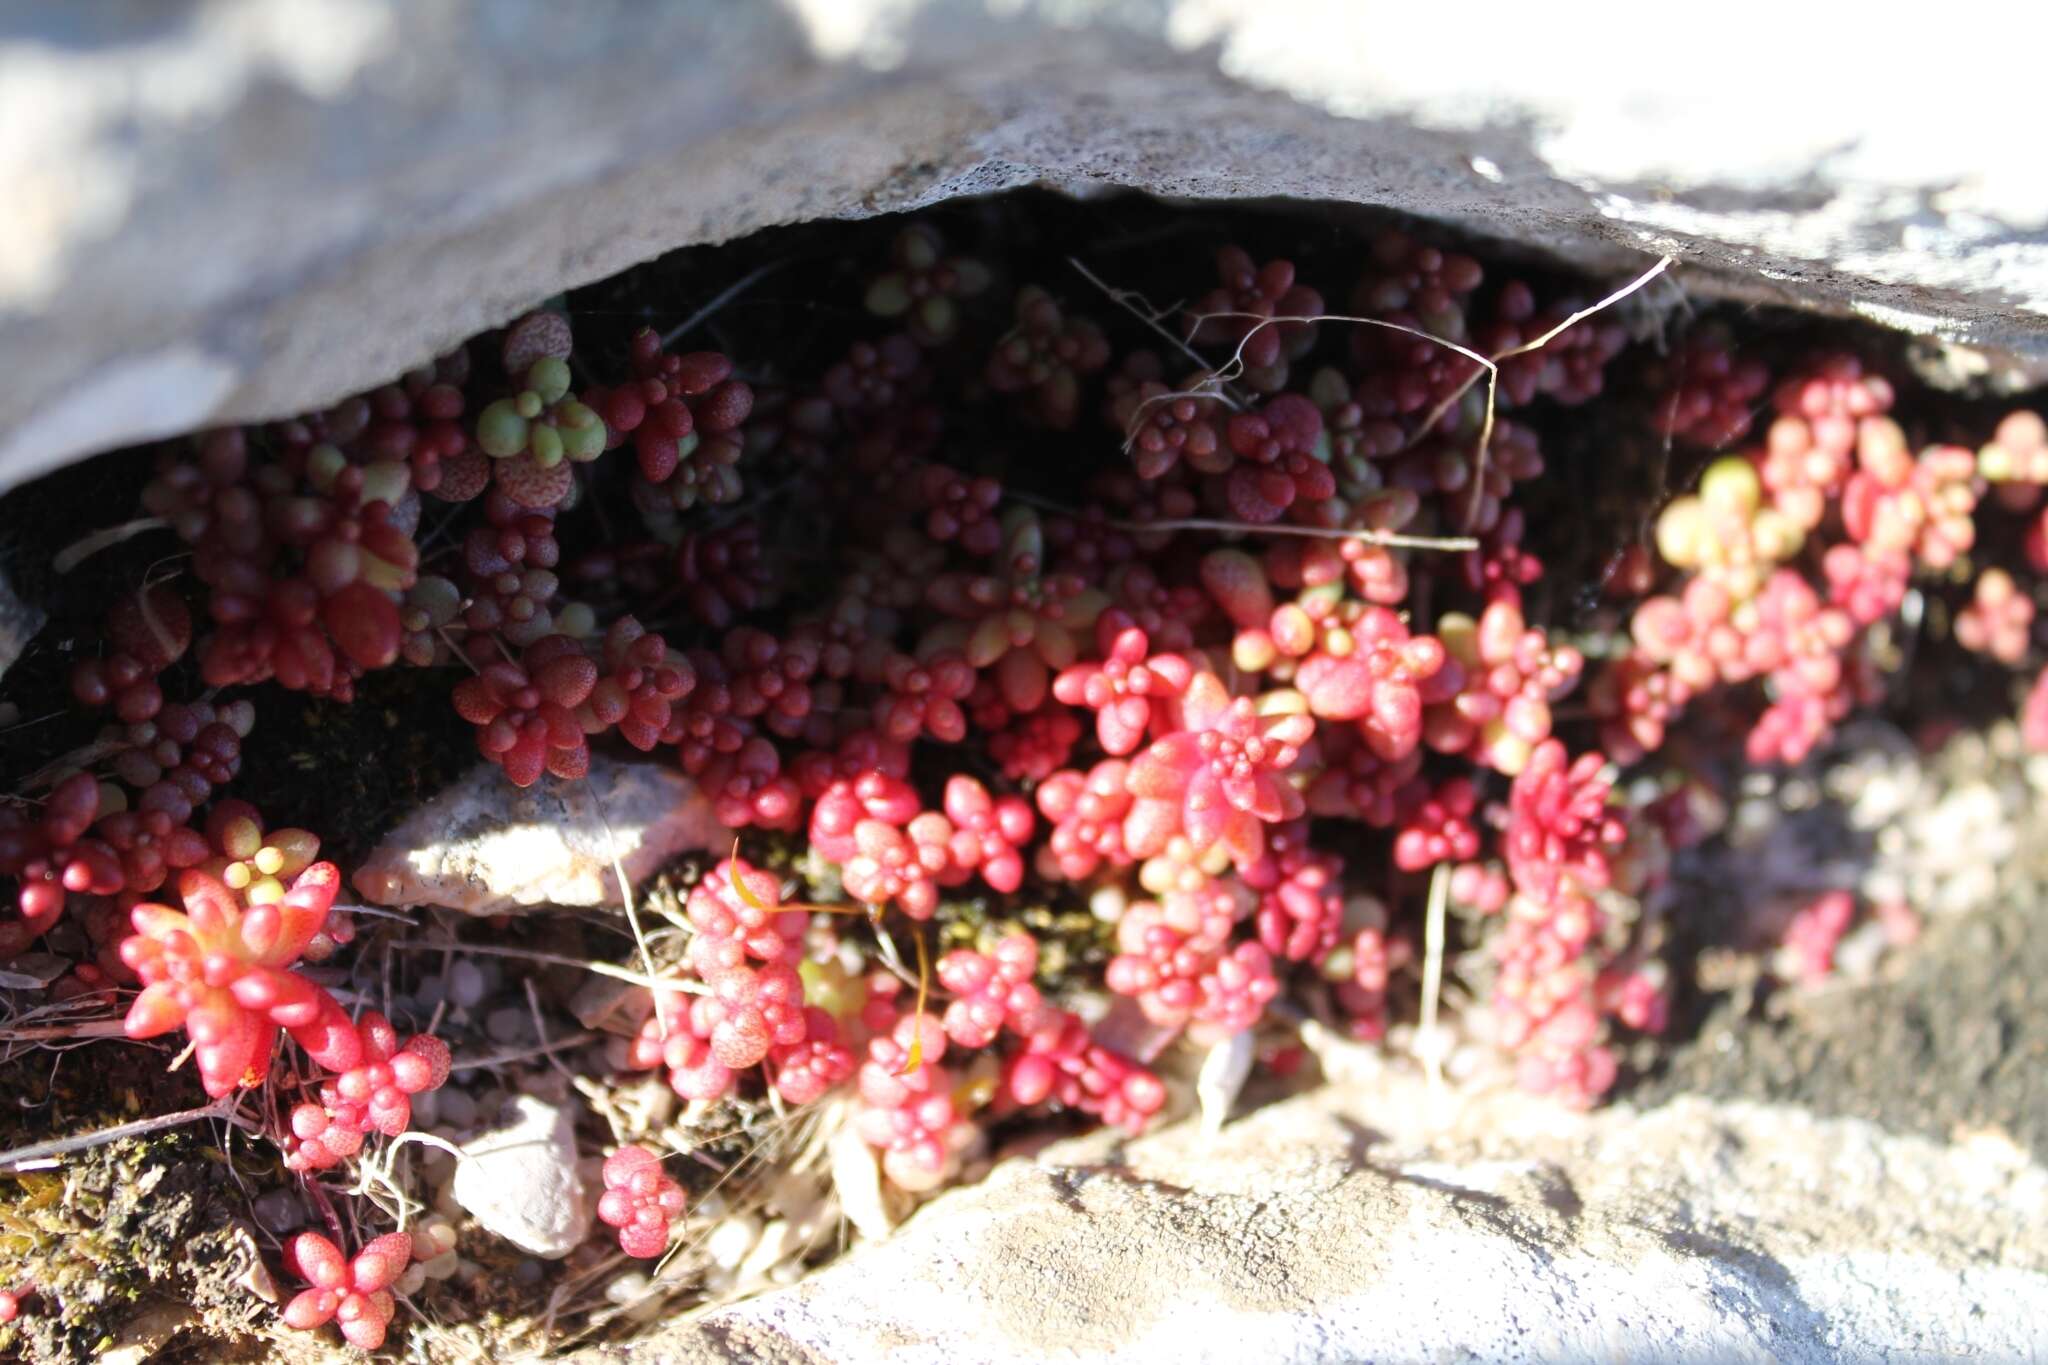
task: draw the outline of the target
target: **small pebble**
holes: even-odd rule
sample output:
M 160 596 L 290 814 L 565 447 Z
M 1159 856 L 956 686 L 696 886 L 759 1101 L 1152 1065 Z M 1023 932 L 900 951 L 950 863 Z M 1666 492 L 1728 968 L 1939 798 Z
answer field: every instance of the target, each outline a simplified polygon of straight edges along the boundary
M 1814 783 L 1804 777 L 1790 778 L 1780 786 L 1777 794 L 1781 808 L 1790 811 L 1810 810 L 1819 800 L 1819 793 Z
M 413 994 L 420 1003 L 423 1010 L 429 1013 L 446 999 L 444 979 L 438 974 L 432 974 L 419 983 Z
M 476 1121 L 477 1107 L 474 1099 L 467 1091 L 444 1085 L 439 1091 L 429 1092 L 437 1102 L 439 1121 L 442 1125 L 457 1129 L 467 1128 Z
M 623 1306 L 634 1301 L 647 1291 L 650 1283 L 646 1274 L 634 1269 L 610 1281 L 605 1290 L 605 1298 L 610 1303 Z
M 723 1270 L 733 1270 L 739 1266 L 759 1239 L 761 1230 L 758 1220 L 747 1214 L 722 1221 L 706 1238 L 705 1251 L 712 1263 Z
M 414 1246 L 414 1258 L 421 1263 L 431 1261 L 453 1251 L 457 1244 L 457 1233 L 451 1221 L 439 1215 L 428 1215 L 413 1226 L 411 1230 Z
M 537 1284 L 543 1276 L 544 1272 L 540 1262 L 529 1258 L 521 1260 L 514 1268 L 512 1275 L 514 1282 L 523 1286 L 531 1286 Z
M 1845 977 L 1852 980 L 1868 978 L 1875 970 L 1878 961 L 1887 945 L 1883 927 L 1873 920 L 1854 927 L 1836 946 L 1835 955 L 1836 969 Z
M 794 1244 L 793 1232 L 789 1221 L 777 1219 L 766 1226 L 756 1244 L 744 1259 L 739 1268 L 739 1277 L 742 1283 L 754 1283 L 766 1278 L 772 1269 L 790 1255 Z
M 258 1196 L 252 1203 L 252 1212 L 260 1225 L 273 1234 L 282 1234 L 299 1228 L 305 1221 L 305 1209 L 296 1192 L 289 1188 L 280 1187 Z
M 486 1229 L 535 1256 L 556 1259 L 567 1255 L 590 1233 L 594 1200 L 580 1172 L 573 1110 L 548 1104 L 535 1096 L 523 1095 L 513 1099 L 500 1126 L 463 1144 L 465 1159 L 456 1166 L 450 1186 L 454 1199 Z
M 434 1128 L 439 1122 L 440 1114 L 439 1093 L 435 1091 L 426 1091 L 414 1097 L 411 1104 L 413 1126 L 422 1129 Z
M 462 959 L 453 963 L 446 975 L 445 989 L 451 1003 L 465 1009 L 473 1009 L 484 1000 L 489 986 L 483 971 L 474 961 Z
M 486 1017 L 485 1032 L 492 1041 L 503 1044 L 512 1044 L 531 1041 L 531 1026 L 529 1013 L 524 1009 L 508 1006 L 493 1011 Z

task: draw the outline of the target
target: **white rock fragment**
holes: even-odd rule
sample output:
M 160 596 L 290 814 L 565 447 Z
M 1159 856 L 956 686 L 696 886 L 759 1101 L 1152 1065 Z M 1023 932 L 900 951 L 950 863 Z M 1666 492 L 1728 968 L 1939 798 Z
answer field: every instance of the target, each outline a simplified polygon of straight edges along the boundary
M 639 1270 L 630 1270 L 611 1281 L 605 1288 L 604 1297 L 610 1303 L 623 1307 L 631 1304 L 645 1294 L 651 1285 L 646 1273 Z
M 435 905 L 479 916 L 543 905 L 587 906 L 619 903 L 621 895 L 613 860 L 622 865 L 629 882 L 637 883 L 682 851 L 723 848 L 731 836 L 712 816 L 710 803 L 682 773 L 662 763 L 593 756 L 587 779 L 570 782 L 548 777 L 523 790 L 512 786 L 497 767 L 483 764 L 402 821 L 362 863 L 352 880 L 365 899 L 391 906 Z
M 1956 1145 L 1898 1136 L 1857 1120 L 1818 1118 L 1787 1107 L 1683 1099 L 1644 1114 L 1623 1107 L 1568 1117 L 1509 1091 L 1469 1096 L 1451 1120 L 1430 1132 L 1422 1081 L 1392 1068 L 1371 1085 L 1336 1085 L 1241 1116 L 1211 1142 L 1182 1124 L 1128 1142 L 1106 1133 L 1062 1143 L 931 1201 L 890 1240 L 866 1245 L 793 1287 L 660 1325 L 636 1358 L 723 1365 L 766 1359 L 831 1361 L 834 1365 L 1038 1365 L 1054 1359 L 1108 1365 L 1260 1365 L 1321 1360 L 1914 1362 L 2040 1360 L 2048 1347 L 2048 1172 L 2008 1141 L 1978 1136 Z M 602 1347 L 570 1359 L 603 1365 Z
M 1367 1084 L 1374 1082 L 1384 1073 L 1387 1064 L 1385 1055 L 1380 1049 L 1356 1043 L 1331 1030 L 1314 1019 L 1307 1019 L 1299 1027 L 1299 1036 L 1303 1044 L 1316 1059 L 1327 1079 L 1339 1082 Z
M 590 1231 L 594 1209 L 588 1186 L 579 1171 L 572 1110 L 526 1095 L 515 1097 L 507 1107 L 504 1125 L 463 1145 L 452 1186 L 454 1200 L 485 1228 L 538 1258 L 557 1259 L 567 1255 Z
M 1252 1031 L 1247 1028 L 1212 1046 L 1205 1055 L 1196 1080 L 1196 1096 L 1200 1109 L 1202 1130 L 1205 1136 L 1213 1137 L 1220 1132 L 1249 1073 L 1254 1053 Z
M 799 1249 L 791 1223 L 783 1219 L 775 1219 L 764 1227 L 759 1238 L 737 1267 L 736 1282 L 743 1287 L 749 1287 L 765 1282 L 774 1268 Z
M 828 1147 L 831 1177 L 841 1211 L 863 1237 L 875 1242 L 887 1238 L 894 1227 L 882 1192 L 879 1166 L 874 1152 L 849 1122 L 842 1121 L 830 1140 Z
M 724 1220 L 706 1236 L 704 1251 L 711 1264 L 719 1270 L 736 1271 L 755 1246 L 761 1231 L 760 1221 L 751 1214 L 738 1214 Z

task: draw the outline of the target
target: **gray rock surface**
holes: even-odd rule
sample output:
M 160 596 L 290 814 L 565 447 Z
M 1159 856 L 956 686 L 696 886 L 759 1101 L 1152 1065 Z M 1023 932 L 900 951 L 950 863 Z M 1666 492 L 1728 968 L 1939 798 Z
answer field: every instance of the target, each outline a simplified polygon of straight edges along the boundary
M 4 573 L 0 573 L 0 677 L 4 677 L 5 673 L 20 656 L 45 622 L 46 614 L 40 607 L 19 598 Z
M 361 0 L 108 0 L 36 8 L 0 26 L 0 179 L 11 187 L 0 257 L 0 489 L 84 452 L 219 421 L 284 416 L 384 380 L 547 296 L 673 248 L 796 219 L 868 214 L 1032 182 L 1209 197 L 1293 195 L 1414 210 L 1553 249 L 1620 276 L 1671 250 L 1689 287 L 1803 301 L 1965 341 L 2048 355 L 2048 199 L 2034 146 L 2031 59 L 2043 17 L 2014 6 L 1983 22 L 1845 23 L 1830 9 L 1730 0 L 1698 23 L 1624 7 L 1468 6 L 1457 18 L 1392 0 L 788 0 L 750 5 Z M 1910 99 L 1903 86 L 1921 79 L 1967 96 Z
M 462 1145 L 464 1157 L 454 1168 L 452 1198 L 490 1232 L 539 1257 L 554 1260 L 567 1255 L 590 1233 L 596 1203 L 579 1169 L 573 1111 L 524 1094 L 513 1098 L 499 1127 Z
M 1463 1360 L 1494 1362 L 1897 1362 L 2037 1359 L 2048 1346 L 2048 1173 L 2001 1135 L 1981 1132 L 1946 1145 L 1786 1108 L 1684 1099 L 1641 1115 L 1624 1108 L 1573 1119 L 1506 1095 L 1479 1097 L 1431 1128 L 1420 1083 L 1389 1075 L 1274 1105 L 1238 1121 L 1209 1143 L 1191 1122 L 1125 1145 L 1098 1135 L 999 1165 L 984 1184 L 942 1195 L 889 1240 L 865 1246 L 803 1283 L 672 1325 L 635 1344 L 585 1350 L 578 1362 L 884 1362 L 896 1365 L 1065 1361 L 1242 1365 L 1284 1362 Z
M 526 790 L 513 787 L 496 766 L 481 765 L 403 820 L 358 866 L 352 880 L 356 890 L 375 903 L 393 906 L 435 905 L 480 916 L 544 906 L 618 905 L 618 866 L 633 885 L 684 851 L 725 848 L 731 837 L 712 815 L 710 803 L 690 779 L 666 764 L 593 756 L 587 779 L 570 782 L 546 776 Z

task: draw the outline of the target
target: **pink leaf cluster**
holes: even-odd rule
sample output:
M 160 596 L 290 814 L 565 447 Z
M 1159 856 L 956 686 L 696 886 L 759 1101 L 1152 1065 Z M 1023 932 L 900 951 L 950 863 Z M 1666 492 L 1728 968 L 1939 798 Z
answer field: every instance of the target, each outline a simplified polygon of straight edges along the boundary
M 391 1290 L 413 1255 L 413 1238 L 402 1231 L 386 1234 L 366 1243 L 353 1259 L 347 1258 L 335 1243 L 320 1233 L 309 1231 L 298 1233 L 286 1246 L 286 1262 L 293 1272 L 310 1285 L 288 1302 L 281 1313 L 286 1326 L 307 1331 L 335 1321 L 348 1344 L 369 1352 L 382 1347 L 397 1303 Z
M 605 1189 L 598 1202 L 597 1215 L 600 1221 L 616 1229 L 620 1248 L 628 1256 L 643 1258 L 659 1257 L 667 1247 L 670 1227 L 686 1208 L 686 1197 L 680 1185 L 662 1171 L 659 1158 L 642 1146 L 624 1145 L 606 1159 L 601 1172 Z

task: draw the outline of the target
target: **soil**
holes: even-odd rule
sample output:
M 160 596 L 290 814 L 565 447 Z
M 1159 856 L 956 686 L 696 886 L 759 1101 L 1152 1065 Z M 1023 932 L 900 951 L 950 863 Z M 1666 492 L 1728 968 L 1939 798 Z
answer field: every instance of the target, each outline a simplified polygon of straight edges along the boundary
M 1948 1141 L 1975 1130 L 1993 1129 L 2048 1162 L 2048 909 L 2037 892 L 2002 896 L 1976 912 L 1934 922 L 1921 940 L 1905 952 L 1892 979 L 1818 989 L 1740 990 L 1695 997 L 1695 1015 L 1678 1026 L 1679 1041 L 1625 1098 L 1646 1107 L 1685 1093 L 1794 1103 L 1820 1115 L 1867 1118 L 1891 1129 Z
M 71 1154 L 49 1168 L 0 1179 L 0 1254 L 9 1281 L 42 1289 L 18 1321 L 18 1348 L 29 1360 L 86 1360 L 146 1336 L 164 1343 L 181 1332 L 199 1331 L 221 1359 L 230 1359 L 229 1344 L 248 1334 L 269 1310 L 248 1292 L 248 1275 L 274 1247 L 259 1246 L 246 1222 L 250 1179 L 260 1180 L 276 1162 L 245 1139 L 232 1141 L 226 1124 L 202 1121 Z M 189 1069 L 170 1075 L 156 1049 L 99 1047 L 56 1054 L 33 1050 L 0 1068 L 0 1092 L 12 1101 L 0 1111 L 0 1149 L 11 1149 L 57 1135 L 75 1135 L 205 1104 Z

